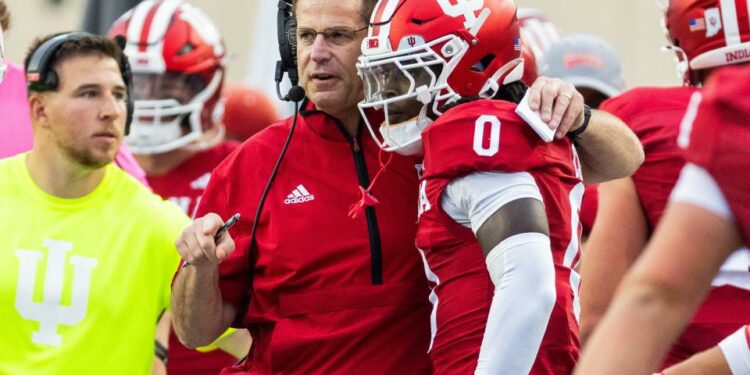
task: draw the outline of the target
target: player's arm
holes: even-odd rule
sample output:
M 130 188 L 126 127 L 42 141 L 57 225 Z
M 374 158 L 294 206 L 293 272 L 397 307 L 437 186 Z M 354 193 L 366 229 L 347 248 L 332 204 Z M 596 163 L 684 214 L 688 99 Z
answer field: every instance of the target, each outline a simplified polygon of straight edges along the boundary
M 581 270 L 581 289 L 580 338 L 583 345 L 604 314 L 620 281 L 646 245 L 648 230 L 645 214 L 642 210 L 635 186 L 630 177 L 602 183 L 599 187 L 599 201 L 596 220 L 588 241 L 582 253 Z
M 687 323 L 709 289 L 711 281 L 727 257 L 742 244 L 734 223 L 728 205 L 711 197 L 722 196 L 717 186 L 704 183 L 708 179 L 686 178 L 687 173 L 684 169 L 672 198 L 679 197 L 671 203 L 645 251 L 624 279 L 609 310 L 585 347 L 576 374 L 646 374 L 656 369 L 670 345 Z M 690 190 L 692 195 L 683 192 Z M 692 188 L 683 190 L 687 186 Z
M 528 373 L 536 357 L 556 299 L 555 286 L 555 273 L 551 251 L 546 214 L 538 188 L 530 175 L 522 173 L 477 173 L 451 182 L 443 199 L 443 207 L 452 212 L 460 212 L 456 217 L 465 216 L 467 222 L 475 233 L 485 255 L 487 267 L 495 289 L 476 371 L 483 373 Z
M 219 263 L 234 251 L 234 242 L 227 231 L 214 243 L 214 236 L 223 222 L 217 214 L 209 214 L 196 220 L 181 233 L 176 242 L 177 249 L 184 261 L 191 264 L 178 272 L 174 282 L 172 295 L 173 323 L 177 336 L 186 347 L 195 348 L 208 345 L 226 331 L 234 320 L 236 315 L 236 309 L 230 304 L 223 301 L 219 285 Z
M 169 311 L 165 311 L 158 321 L 155 333 L 155 355 L 151 373 L 153 375 L 158 375 L 167 374 L 166 365 L 168 350 L 168 346 L 171 323 L 171 314 Z
M 723 340 L 717 345 L 663 371 L 662 374 L 667 375 L 700 375 L 704 374 L 725 375 L 745 375 L 750 374 L 750 335 L 750 326 L 744 326 Z
M 593 110 L 588 126 L 576 141 L 577 149 L 579 151 L 585 184 L 589 185 L 629 176 L 636 171 L 643 161 L 645 156 L 640 142 L 635 134 L 617 117 L 602 111 Z M 529 89 L 529 104 L 531 109 L 540 111 L 542 119 L 552 128 L 557 128 L 556 138 L 559 139 L 582 126 L 584 122 L 584 103 L 582 95 L 576 91 L 574 86 L 556 78 L 539 77 Z

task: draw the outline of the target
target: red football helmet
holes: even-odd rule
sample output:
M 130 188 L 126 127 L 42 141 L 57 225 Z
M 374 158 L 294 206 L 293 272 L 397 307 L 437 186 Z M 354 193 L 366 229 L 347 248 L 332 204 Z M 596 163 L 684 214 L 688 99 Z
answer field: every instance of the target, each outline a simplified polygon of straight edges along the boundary
M 210 147 L 223 138 L 224 129 L 220 122 L 222 106 L 217 106 L 224 80 L 225 50 L 221 35 L 211 20 L 199 9 L 180 0 L 145 0 L 115 22 L 109 33 L 110 38 L 120 35 L 128 39 L 125 51 L 129 58 L 133 73 L 133 93 L 135 101 L 134 119 L 126 140 L 134 154 L 151 154 L 162 153 L 187 146 L 202 148 Z
M 225 89 L 223 95 L 223 100 L 224 108 L 222 122 L 226 129 L 226 138 L 237 140 L 241 142 L 263 129 L 278 119 L 278 113 L 274 103 L 269 97 L 259 90 L 249 87 L 241 85 L 232 85 Z
M 380 0 L 375 7 L 370 24 L 368 37 L 363 40 L 361 56 L 357 65 L 365 85 L 365 100 L 360 103 L 360 109 L 384 108 L 386 120 L 380 130 L 382 142 L 368 121 L 368 128 L 381 146 L 386 150 L 412 154 L 421 151 L 420 132 L 429 123 L 428 110 L 439 116 L 442 105 L 464 97 L 493 97 L 501 86 L 521 79 L 524 69 L 515 4 L 510 0 L 469 0 L 456 3 L 449 0 Z M 405 102 L 410 108 L 403 108 Z
M 747 3 L 743 0 L 669 0 L 664 17 L 664 25 L 671 44 L 668 48 L 675 51 L 679 62 L 678 71 L 687 84 L 698 84 L 695 71 L 726 65 L 750 61 L 750 24 Z

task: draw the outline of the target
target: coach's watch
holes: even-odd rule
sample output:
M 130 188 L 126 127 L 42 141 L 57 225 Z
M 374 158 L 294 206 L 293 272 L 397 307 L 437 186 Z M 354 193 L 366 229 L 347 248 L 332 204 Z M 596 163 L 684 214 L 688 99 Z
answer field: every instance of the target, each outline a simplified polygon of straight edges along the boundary
M 586 129 L 588 127 L 591 116 L 591 109 L 588 105 L 584 105 L 584 115 L 583 124 L 577 129 L 573 131 L 567 133 L 567 135 L 571 140 L 575 141 L 580 139 L 581 135 Z

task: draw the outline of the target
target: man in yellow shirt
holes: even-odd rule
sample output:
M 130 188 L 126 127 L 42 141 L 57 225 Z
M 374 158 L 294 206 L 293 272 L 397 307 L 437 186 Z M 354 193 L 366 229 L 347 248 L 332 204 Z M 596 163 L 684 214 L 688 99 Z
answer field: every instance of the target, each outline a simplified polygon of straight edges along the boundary
M 160 315 L 169 305 L 170 282 L 179 260 L 173 241 L 189 220 L 177 207 L 158 198 L 112 163 L 125 133 L 130 116 L 128 92 L 129 72 L 120 48 L 112 41 L 85 33 L 67 33 L 47 37 L 35 43 L 25 61 L 35 147 L 29 152 L 0 162 L 0 297 L 0 374 L 147 374 L 152 368 L 156 324 Z

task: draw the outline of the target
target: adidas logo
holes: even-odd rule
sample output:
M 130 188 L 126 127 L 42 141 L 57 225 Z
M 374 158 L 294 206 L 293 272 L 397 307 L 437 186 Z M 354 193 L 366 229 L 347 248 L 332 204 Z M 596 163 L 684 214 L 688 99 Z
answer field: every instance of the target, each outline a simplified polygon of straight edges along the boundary
M 284 201 L 285 204 L 295 204 L 308 202 L 314 200 L 315 196 L 311 194 L 307 190 L 304 186 L 300 184 L 290 193 Z

